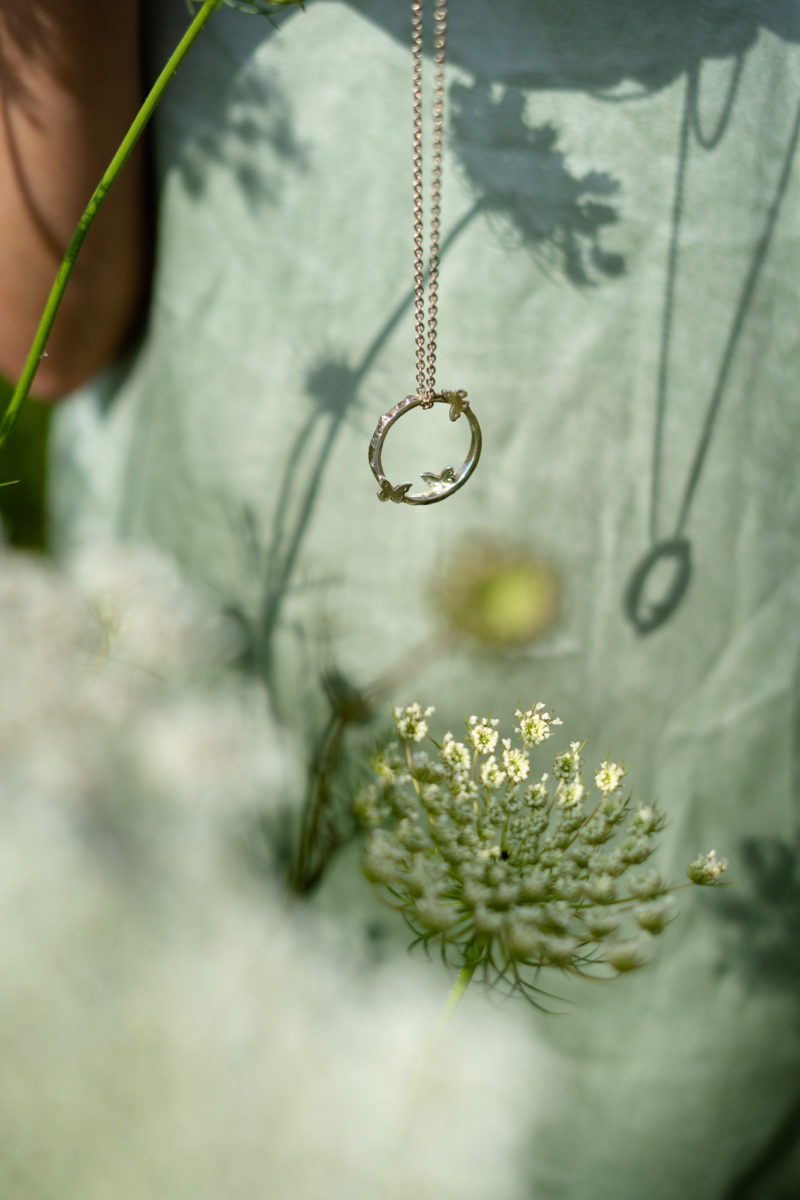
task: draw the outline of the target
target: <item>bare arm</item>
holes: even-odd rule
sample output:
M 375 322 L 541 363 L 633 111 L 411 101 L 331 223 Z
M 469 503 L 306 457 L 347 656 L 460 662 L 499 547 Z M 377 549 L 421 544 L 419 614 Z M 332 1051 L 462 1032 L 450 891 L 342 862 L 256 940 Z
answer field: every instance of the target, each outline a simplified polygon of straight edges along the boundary
M 0 0 L 0 372 L 13 381 L 21 370 L 58 266 L 87 202 L 140 103 L 139 0 Z M 115 354 L 135 323 L 146 291 L 149 262 L 145 201 L 144 157 L 139 149 L 128 161 L 90 232 L 73 273 L 34 384 L 37 396 L 52 397 L 74 388 Z

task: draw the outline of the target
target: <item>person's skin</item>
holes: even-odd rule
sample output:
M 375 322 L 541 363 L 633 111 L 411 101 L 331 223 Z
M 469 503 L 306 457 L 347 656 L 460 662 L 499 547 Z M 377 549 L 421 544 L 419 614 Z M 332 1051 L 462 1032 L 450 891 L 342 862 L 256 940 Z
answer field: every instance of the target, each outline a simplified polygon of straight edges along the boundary
M 87 203 L 141 101 L 139 0 L 0 0 L 0 373 L 12 381 L 19 376 L 61 259 Z M 135 326 L 147 289 L 149 254 L 145 198 L 145 159 L 140 147 L 129 160 L 88 235 L 63 301 L 32 390 L 38 397 L 56 397 L 75 388 L 118 352 Z

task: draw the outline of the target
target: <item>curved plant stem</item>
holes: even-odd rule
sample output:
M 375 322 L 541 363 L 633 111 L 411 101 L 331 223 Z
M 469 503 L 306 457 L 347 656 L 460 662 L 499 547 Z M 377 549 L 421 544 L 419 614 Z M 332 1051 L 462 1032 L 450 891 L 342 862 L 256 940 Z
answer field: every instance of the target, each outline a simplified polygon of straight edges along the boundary
M 0 424 L 0 449 L 4 446 L 13 429 L 20 411 L 28 395 L 61 301 L 77 258 L 87 234 L 106 197 L 154 112 L 163 94 L 192 45 L 212 14 L 221 4 L 223 0 L 205 0 L 149 92 L 90 199 L 66 251 L 49 296 L 22 373 Z

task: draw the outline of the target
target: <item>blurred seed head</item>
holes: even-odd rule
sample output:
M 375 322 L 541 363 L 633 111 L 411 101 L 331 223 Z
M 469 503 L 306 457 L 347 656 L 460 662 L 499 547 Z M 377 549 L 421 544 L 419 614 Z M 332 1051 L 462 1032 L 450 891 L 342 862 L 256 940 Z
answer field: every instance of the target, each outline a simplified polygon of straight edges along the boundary
M 510 649 L 533 642 L 554 627 L 559 615 L 562 587 L 560 574 L 551 562 L 525 547 L 477 540 L 464 542 L 456 555 L 444 568 L 434 583 L 434 601 L 449 633 L 472 640 L 487 649 Z

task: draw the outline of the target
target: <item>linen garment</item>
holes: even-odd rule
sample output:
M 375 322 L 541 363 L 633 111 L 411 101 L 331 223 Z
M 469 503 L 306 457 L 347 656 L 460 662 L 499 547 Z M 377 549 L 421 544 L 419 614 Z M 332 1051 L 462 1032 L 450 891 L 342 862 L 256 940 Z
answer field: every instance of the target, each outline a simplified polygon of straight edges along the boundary
M 573 1000 L 568 1016 L 548 1017 L 511 1003 L 520 1038 L 537 1040 L 542 1067 L 532 1079 L 527 1187 L 536 1200 L 780 1199 L 800 1194 L 800 1065 L 797 820 L 800 767 L 800 333 L 800 6 L 788 0 L 459 0 L 450 6 L 438 364 L 438 386 L 465 389 L 483 428 L 484 452 L 476 474 L 456 496 L 426 508 L 378 502 L 365 451 L 379 415 L 415 388 L 411 276 L 411 66 L 408 4 L 397 0 L 316 0 L 272 24 L 228 9 L 216 13 L 169 90 L 153 124 L 157 258 L 148 323 L 136 351 L 65 404 L 55 419 L 51 505 L 62 554 L 106 537 L 153 544 L 174 557 L 200 590 L 237 619 L 276 713 L 307 749 L 310 773 L 330 722 L 332 685 L 363 690 L 391 677 L 374 719 L 343 735 L 335 770 L 345 782 L 388 722 L 388 701 L 436 704 L 435 731 L 460 730 L 465 713 L 495 714 L 510 731 L 515 708 L 543 699 L 593 761 L 624 758 L 636 799 L 657 802 L 669 817 L 659 868 L 679 880 L 690 857 L 713 847 L 731 862 L 725 891 L 680 893 L 682 915 L 657 941 L 654 965 L 608 985 L 553 981 L 552 990 Z M 463 587 L 463 567 L 507 546 L 553 565 L 562 583 L 560 617 L 536 640 L 512 650 L 445 636 L 435 594 Z M 387 440 L 386 471 L 395 484 L 463 461 L 467 427 L 440 408 L 404 418 Z M 314 900 L 374 937 L 377 917 L 351 848 L 324 872 Z M 159 67 L 187 24 L 184 0 L 160 0 L 149 12 L 149 62 Z M 538 751 L 533 771 L 549 770 L 549 756 Z M 465 1003 L 488 1003 L 476 988 Z

